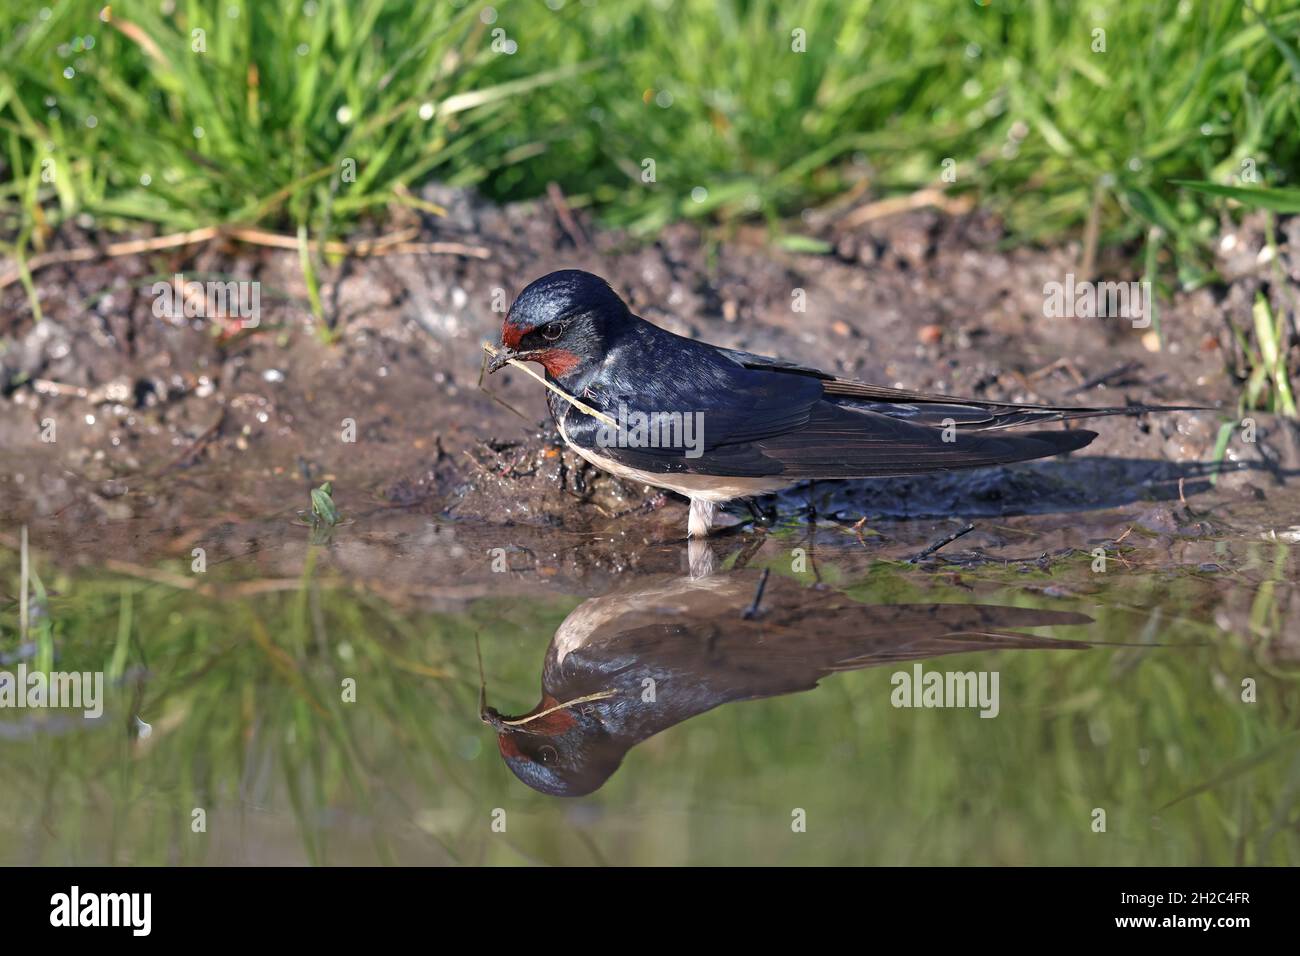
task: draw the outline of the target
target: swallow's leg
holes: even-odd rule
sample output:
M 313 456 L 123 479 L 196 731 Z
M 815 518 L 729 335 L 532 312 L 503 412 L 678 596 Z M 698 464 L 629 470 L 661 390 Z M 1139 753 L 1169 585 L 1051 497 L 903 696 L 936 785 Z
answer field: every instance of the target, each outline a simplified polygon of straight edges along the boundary
M 688 524 L 688 537 L 693 538 L 702 538 L 708 536 L 712 527 L 718 503 L 700 498 L 691 497 L 690 502 Z
M 688 547 L 688 555 L 689 575 L 691 579 L 696 579 L 709 576 L 715 573 L 717 569 L 717 558 L 712 545 L 708 540 L 700 538 L 690 538 L 687 543 Z

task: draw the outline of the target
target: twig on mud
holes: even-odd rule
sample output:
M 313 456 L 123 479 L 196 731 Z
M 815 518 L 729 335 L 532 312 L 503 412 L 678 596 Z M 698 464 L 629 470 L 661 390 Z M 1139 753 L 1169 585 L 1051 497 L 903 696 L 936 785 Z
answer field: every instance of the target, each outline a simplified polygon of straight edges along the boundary
M 69 384 L 44 378 L 34 378 L 28 383 L 35 392 L 42 395 L 53 395 L 63 397 L 74 397 L 88 402 L 93 405 L 122 404 L 127 401 L 125 394 L 112 383 L 99 386 L 93 389 Z
M 199 229 L 148 239 L 132 240 L 111 244 L 102 249 L 92 246 L 43 253 L 32 257 L 25 262 L 30 274 L 49 265 L 73 262 L 89 261 L 101 257 L 116 257 L 178 247 L 207 241 L 219 235 L 220 230 L 216 227 L 205 227 Z M 20 270 L 16 267 L 0 275 L 0 288 L 5 288 L 20 278 Z
M 1049 364 L 1027 375 L 1028 381 L 1033 382 L 1057 370 L 1063 370 L 1070 374 L 1080 388 L 1086 379 L 1073 361 L 1067 358 L 1060 358 Z
M 253 228 L 211 226 L 147 239 L 129 240 L 110 244 L 102 248 L 91 246 L 41 253 L 25 261 L 29 274 L 53 265 L 132 255 L 182 247 L 222 238 L 254 245 L 291 250 L 300 248 L 297 236 L 288 236 Z M 364 239 L 353 243 L 315 240 L 308 242 L 309 247 L 333 255 L 364 257 L 402 253 L 459 255 L 479 259 L 490 259 L 490 250 L 482 246 L 474 246 L 456 242 L 411 242 L 419 231 L 413 228 L 374 239 Z M 0 290 L 21 279 L 21 269 L 16 265 L 0 275 Z
M 841 222 L 841 227 L 850 229 L 868 222 L 917 209 L 933 206 L 951 215 L 959 215 L 970 211 L 974 205 L 974 197 L 967 195 L 951 197 L 938 187 L 927 187 L 905 196 L 892 197 L 867 204 L 846 216 Z
M 747 620 L 753 620 L 759 613 L 760 605 L 770 573 L 770 568 L 765 568 L 759 580 L 752 603 L 743 612 L 742 617 Z
M 192 443 L 185 449 L 183 453 L 154 472 L 152 477 L 157 477 L 162 475 L 193 457 L 205 447 L 220 430 L 224 422 L 226 413 L 224 408 L 219 413 L 215 422 L 210 426 Z
M 954 541 L 975 530 L 974 523 L 968 523 L 966 526 L 931 544 L 908 561 L 911 565 L 917 563 Z
M 61 396 L 68 396 L 86 399 L 91 391 L 85 387 L 69 385 L 44 378 L 31 379 L 32 387 L 39 393 L 46 393 Z
M 463 453 L 467 456 L 477 469 L 483 473 L 485 477 L 492 478 L 498 477 L 490 472 L 485 465 L 481 462 L 467 449 L 463 449 Z
M 508 364 L 526 373 L 584 413 L 613 428 L 618 428 L 618 423 L 611 417 L 582 402 L 550 382 L 522 362 L 509 358 Z M 494 357 L 498 354 L 499 350 L 490 344 L 485 342 L 482 347 L 490 355 Z
M 484 259 L 490 258 L 490 250 L 482 246 L 473 246 L 457 242 L 410 242 L 419 231 L 414 227 L 374 239 L 363 239 L 353 243 L 330 241 L 322 243 L 318 240 L 309 241 L 308 246 L 313 249 L 323 249 L 327 254 L 364 257 L 392 254 L 415 253 L 462 255 L 466 257 Z M 225 234 L 232 238 L 252 244 L 292 250 L 299 249 L 298 238 L 254 229 L 234 229 Z
M 995 557 L 976 552 L 970 552 L 947 560 L 950 565 L 965 569 L 988 565 L 1007 568 L 1032 564 L 1049 571 L 1053 560 L 1061 559 L 1084 553 L 1073 547 L 1065 547 L 1049 552 L 1043 552 L 1033 557 Z M 1115 554 L 1116 559 L 1122 560 L 1119 554 Z
M 1118 377 L 1141 368 L 1142 364 L 1136 361 L 1128 361 L 1119 366 L 1088 379 L 1081 384 L 1065 393 L 1068 397 L 1081 392 L 1087 391 L 1098 386 L 1105 384 Z
M 556 213 L 562 227 L 576 246 L 581 247 L 588 244 L 587 237 L 574 217 L 570 208 L 558 183 L 550 180 L 547 185 L 547 191 L 548 197 Z

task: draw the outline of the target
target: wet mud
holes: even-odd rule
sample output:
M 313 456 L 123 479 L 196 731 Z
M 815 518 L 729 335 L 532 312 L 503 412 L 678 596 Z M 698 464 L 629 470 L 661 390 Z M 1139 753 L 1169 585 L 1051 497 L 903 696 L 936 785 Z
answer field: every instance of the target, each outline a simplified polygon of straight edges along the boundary
M 223 245 L 53 267 L 37 275 L 44 321 L 37 323 L 18 283 L 0 292 L 0 466 L 5 519 L 76 527 L 80 553 L 144 560 L 167 547 L 162 534 L 122 534 L 121 525 L 185 532 L 228 516 L 274 520 L 306 504 L 308 487 L 328 476 L 349 513 L 411 508 L 465 525 L 526 526 L 525 537 L 621 533 L 654 541 L 682 522 L 683 506 L 595 472 L 558 446 L 537 383 L 510 369 L 490 380 L 493 396 L 478 388 L 482 343 L 498 337 L 502 309 L 528 280 L 559 267 L 583 267 L 605 275 L 641 315 L 678 332 L 887 384 L 1013 400 L 1122 404 L 1127 401 L 1204 403 L 1228 410 L 1101 420 L 1099 440 L 1071 460 L 930 478 L 803 488 L 764 504 L 782 515 L 853 524 L 862 519 L 1094 512 L 1134 506 L 1166 530 L 1175 522 L 1160 510 L 1172 500 L 1226 502 L 1277 498 L 1299 462 L 1295 424 L 1257 413 L 1257 442 L 1230 441 L 1225 472 L 1211 489 L 1215 435 L 1236 401 L 1234 325 L 1243 327 L 1258 288 L 1282 300 L 1298 291 L 1300 241 L 1286 241 L 1272 264 L 1259 225 L 1249 220 L 1220 241 L 1222 284 L 1159 302 L 1162 343 L 1125 320 L 1044 318 L 1043 286 L 1076 269 L 1078 248 L 1003 251 L 997 222 L 982 214 L 953 218 L 922 210 L 847 230 L 844 216 L 813 223 L 834 253 L 804 256 L 764 247 L 744 232 L 722 238 L 683 224 L 645 246 L 539 203 L 496 208 L 465 192 L 431 186 L 425 197 L 448 208 L 448 216 L 422 218 L 423 239 L 472 243 L 489 249 L 488 258 L 403 255 L 347 260 L 330 268 L 320 293 L 333 322 L 326 328 L 312 320 L 296 254 Z M 153 311 L 153 283 L 175 274 L 261 281 L 263 314 L 254 330 L 228 318 L 159 319 Z M 1260 532 L 1295 524 L 1281 513 Z M 348 421 L 355 422 L 355 443 L 342 438 Z M 91 236 L 66 235 L 62 243 L 92 242 Z M 1300 240 L 1297 218 L 1283 232 Z

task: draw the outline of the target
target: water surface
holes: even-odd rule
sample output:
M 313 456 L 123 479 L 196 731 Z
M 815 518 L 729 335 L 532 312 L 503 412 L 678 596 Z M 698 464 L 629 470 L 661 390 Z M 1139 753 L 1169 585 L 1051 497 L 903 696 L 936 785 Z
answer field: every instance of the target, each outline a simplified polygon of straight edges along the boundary
M 976 519 L 977 530 L 917 565 L 905 560 L 961 521 L 943 519 L 811 524 L 797 517 L 763 532 L 745 528 L 714 543 L 715 574 L 692 578 L 684 545 L 460 523 L 408 509 L 353 510 L 347 523 L 316 539 L 286 510 L 253 521 L 225 515 L 187 536 L 176 528 L 85 528 L 101 549 L 93 561 L 66 545 L 76 532 L 56 524 L 30 528 L 29 562 L 40 582 L 25 640 L 18 632 L 19 530 L 4 531 L 0 579 L 13 600 L 0 628 L 0 665 L 106 672 L 105 713 L 94 721 L 68 710 L 0 710 L 0 862 L 37 864 L 280 863 L 703 864 L 1172 864 L 1295 863 L 1300 849 L 1300 776 L 1296 549 L 1282 491 L 1258 508 L 1177 502 L 1091 512 Z M 997 707 L 896 707 L 901 677 L 934 672 L 997 676 Z M 476 645 L 481 648 L 492 725 L 481 720 Z M 194 574 L 189 544 L 205 545 L 208 570 Z M 765 569 L 763 598 L 747 618 Z

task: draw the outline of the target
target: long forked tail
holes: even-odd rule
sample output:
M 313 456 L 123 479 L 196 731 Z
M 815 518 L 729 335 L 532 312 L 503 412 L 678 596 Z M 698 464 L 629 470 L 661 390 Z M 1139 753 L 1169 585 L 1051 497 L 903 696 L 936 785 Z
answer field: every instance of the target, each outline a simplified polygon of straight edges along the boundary
M 1065 406 L 1007 403 L 924 395 L 902 391 L 902 395 L 912 396 L 911 400 L 828 396 L 828 401 L 839 407 L 875 412 L 914 424 L 941 427 L 952 424 L 965 431 L 989 431 L 1025 425 L 1039 425 L 1121 415 L 1132 416 L 1155 413 L 1213 410 L 1206 406 L 1188 405 L 1166 406 L 1131 404 L 1123 406 Z
M 1022 424 L 1041 424 L 1072 421 L 1123 415 L 1134 416 L 1151 413 L 1202 411 L 1213 410 L 1207 406 L 1184 405 L 1174 406 L 1160 406 L 1141 404 L 1133 404 L 1124 406 L 1094 407 L 1046 406 L 1020 406 L 1011 411 L 998 415 L 996 424 L 986 425 L 984 431 L 1012 427 Z

